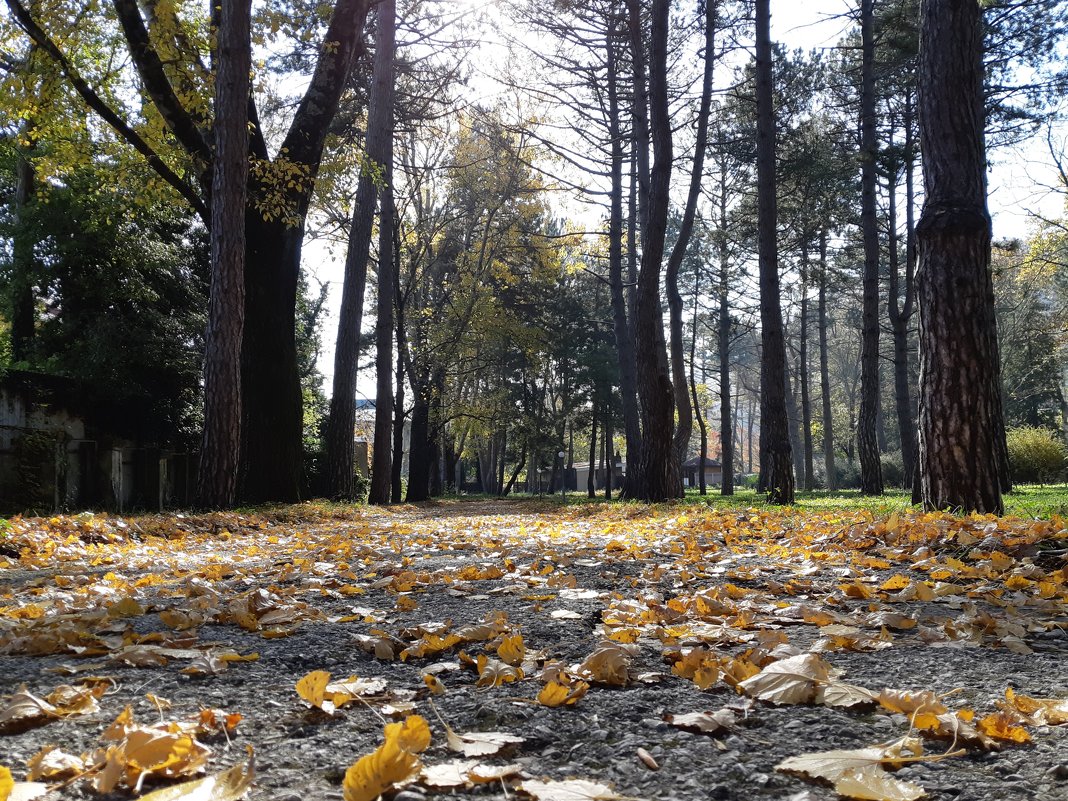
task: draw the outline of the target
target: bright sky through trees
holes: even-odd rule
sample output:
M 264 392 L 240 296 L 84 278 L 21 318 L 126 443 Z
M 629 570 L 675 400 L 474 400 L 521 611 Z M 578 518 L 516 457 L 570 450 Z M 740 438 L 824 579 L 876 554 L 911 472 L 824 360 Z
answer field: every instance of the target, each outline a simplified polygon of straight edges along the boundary
M 1045 187 L 1055 182 L 1045 136 L 1039 135 L 1019 146 L 1004 147 L 990 151 L 989 202 L 995 240 L 1025 238 L 1036 214 L 1052 219 L 1059 213 L 1063 197 Z M 809 0 L 803 3 L 777 1 L 772 3 L 772 38 L 791 49 L 833 48 L 854 24 L 855 4 L 844 0 Z M 492 102 L 513 91 L 502 86 L 494 74 L 510 59 L 499 32 L 491 29 L 483 36 L 481 48 L 469 57 L 468 64 L 472 71 L 468 100 L 472 102 Z M 344 257 L 344 248 L 335 248 L 333 252 L 321 241 L 314 241 L 306 249 L 304 263 L 307 271 L 319 281 L 330 283 L 328 316 L 324 322 L 324 331 L 336 331 Z M 461 5 L 469 7 L 473 14 L 486 13 L 492 29 L 493 20 L 503 21 L 493 2 L 481 0 L 462 0 Z M 333 338 L 326 336 L 318 364 L 329 388 L 333 367 Z M 366 370 L 360 373 L 359 395 L 373 396 L 373 375 Z M 567 208 L 568 215 L 582 214 L 571 204 Z M 511 36 L 533 36 L 510 31 Z

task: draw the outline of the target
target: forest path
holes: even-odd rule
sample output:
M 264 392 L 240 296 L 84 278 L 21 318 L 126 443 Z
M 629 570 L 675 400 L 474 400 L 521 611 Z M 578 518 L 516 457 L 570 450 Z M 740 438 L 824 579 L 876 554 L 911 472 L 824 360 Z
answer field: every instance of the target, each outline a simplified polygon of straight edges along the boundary
M 394 790 L 399 801 L 456 798 L 829 799 L 836 791 L 794 775 L 840 769 L 843 759 L 863 760 L 847 781 L 860 781 L 874 797 L 954 799 L 1068 799 L 1068 577 L 1065 521 L 895 514 L 883 519 L 858 510 L 823 513 L 628 504 L 569 504 L 536 500 L 441 502 L 385 508 L 296 506 L 264 513 L 142 516 L 125 520 L 90 515 L 13 520 L 0 557 L 0 647 L 4 668 L 0 705 L 0 763 L 21 779 L 30 771 L 53 786 L 75 775 L 54 797 L 127 798 L 157 785 L 242 763 L 249 744 L 257 755 L 252 798 L 292 801 L 340 798 L 346 768 L 382 743 L 383 722 L 421 715 L 433 738 L 413 769 Z M 927 754 L 965 751 L 952 759 L 911 761 L 889 779 L 880 767 L 891 759 L 879 750 L 776 771 L 783 760 L 810 752 L 868 748 L 906 738 L 894 753 L 911 753 L 923 737 Z M 497 732 L 522 741 L 451 745 L 444 724 L 459 733 Z M 27 762 L 54 742 L 80 762 L 51 753 L 32 771 Z M 152 739 L 156 762 L 134 752 L 137 737 Z M 539 784 L 573 778 L 604 786 Z

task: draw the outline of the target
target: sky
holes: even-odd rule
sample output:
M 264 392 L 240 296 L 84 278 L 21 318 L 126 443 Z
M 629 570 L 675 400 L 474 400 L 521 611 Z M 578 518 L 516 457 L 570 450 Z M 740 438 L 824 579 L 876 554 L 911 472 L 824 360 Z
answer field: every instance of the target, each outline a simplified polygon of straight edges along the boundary
M 1044 137 L 1039 136 L 1019 147 L 999 149 L 988 154 L 991 164 L 988 201 L 992 219 L 995 240 L 1027 237 L 1035 212 L 1047 218 L 1057 218 L 1063 210 L 1064 197 L 1043 187 L 1053 181 L 1047 144 Z M 830 48 L 847 31 L 851 23 L 848 15 L 857 3 L 845 0 L 772 0 L 772 38 L 792 49 Z M 328 312 L 321 329 L 322 347 L 318 365 L 325 378 L 324 387 L 329 396 L 333 371 L 334 341 L 337 330 L 343 272 L 344 252 L 335 247 L 331 253 L 323 243 L 313 241 L 305 245 L 304 267 L 316 280 L 329 283 Z M 374 370 L 366 369 L 360 373 L 356 391 L 359 396 L 374 396 Z M 490 94 L 496 91 L 490 79 L 474 81 L 483 93 Z M 365 306 L 365 328 L 373 322 L 373 307 Z M 1058 133 L 1058 141 L 1068 138 L 1068 131 L 1061 129 Z M 461 0 L 474 5 L 484 5 L 485 0 Z

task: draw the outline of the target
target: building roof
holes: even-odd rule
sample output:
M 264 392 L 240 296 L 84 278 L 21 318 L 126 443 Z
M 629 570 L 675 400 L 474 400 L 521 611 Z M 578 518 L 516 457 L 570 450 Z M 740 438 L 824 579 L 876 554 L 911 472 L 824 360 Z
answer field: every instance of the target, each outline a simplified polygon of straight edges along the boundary
M 683 463 L 684 468 L 700 469 L 700 456 L 695 456 Z M 722 465 L 719 461 L 706 456 L 705 461 L 705 468 L 721 468 Z

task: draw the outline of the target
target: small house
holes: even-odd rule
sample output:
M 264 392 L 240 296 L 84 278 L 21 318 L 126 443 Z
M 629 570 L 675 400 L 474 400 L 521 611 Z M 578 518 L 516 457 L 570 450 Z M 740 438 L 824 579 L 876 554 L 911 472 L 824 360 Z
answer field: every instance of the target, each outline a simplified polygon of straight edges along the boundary
M 696 455 L 682 464 L 683 482 L 685 487 L 700 487 L 700 457 Z M 705 486 L 719 486 L 722 482 L 722 463 L 706 456 L 704 464 L 704 480 Z

